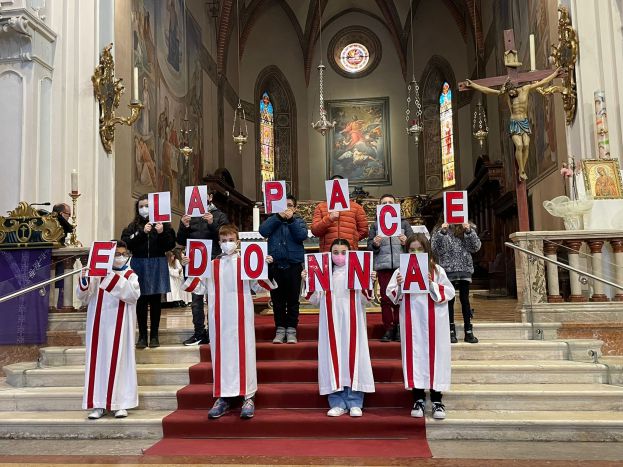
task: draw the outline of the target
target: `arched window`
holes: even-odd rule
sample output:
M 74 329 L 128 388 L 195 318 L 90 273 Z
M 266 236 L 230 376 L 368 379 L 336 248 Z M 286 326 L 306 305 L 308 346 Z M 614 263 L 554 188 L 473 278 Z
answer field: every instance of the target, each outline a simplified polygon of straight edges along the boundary
M 260 163 L 261 177 L 262 181 L 270 181 L 275 179 L 275 142 L 273 105 L 267 92 L 263 92 L 259 105 L 260 113 Z
M 442 175 L 442 185 L 444 189 L 456 185 L 454 152 L 452 98 L 452 92 L 448 82 L 444 81 L 439 99 L 440 125 L 440 132 Z

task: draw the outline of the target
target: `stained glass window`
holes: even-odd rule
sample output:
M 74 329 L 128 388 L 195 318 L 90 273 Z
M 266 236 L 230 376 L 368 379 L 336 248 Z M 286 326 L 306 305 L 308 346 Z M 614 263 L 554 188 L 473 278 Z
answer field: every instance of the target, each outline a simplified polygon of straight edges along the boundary
M 275 142 L 273 116 L 273 107 L 268 93 L 264 92 L 259 104 L 260 112 L 260 146 L 261 150 L 260 157 L 260 164 L 262 181 L 270 181 L 275 179 Z
M 357 43 L 352 43 L 345 46 L 340 53 L 340 66 L 346 71 L 352 73 L 357 73 L 365 69 L 369 62 L 370 56 L 367 48 L 363 44 Z
M 443 188 L 454 186 L 456 183 L 455 172 L 453 130 L 452 97 L 452 92 L 448 83 L 444 81 L 439 99 L 440 107 L 440 127 L 442 163 L 442 172 Z

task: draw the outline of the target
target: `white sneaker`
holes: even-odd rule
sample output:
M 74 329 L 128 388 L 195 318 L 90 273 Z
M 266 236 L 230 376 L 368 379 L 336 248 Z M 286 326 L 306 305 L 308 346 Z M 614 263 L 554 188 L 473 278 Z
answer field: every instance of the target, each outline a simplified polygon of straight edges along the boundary
M 285 342 L 286 338 L 286 329 L 282 327 L 277 327 L 275 336 L 272 342 L 275 344 L 281 344 Z
M 424 412 L 425 404 L 424 400 L 420 399 L 415 402 L 413 407 L 411 411 L 411 417 L 420 418 L 424 417 Z
M 124 409 L 120 409 L 115 412 L 115 418 L 124 418 L 128 416 L 128 414 L 126 410 Z
M 328 416 L 333 417 L 338 417 L 347 413 L 348 412 L 346 409 L 339 407 L 333 407 L 335 408 L 331 408 L 327 413 Z
M 351 407 L 350 412 L 350 416 L 353 417 L 362 417 L 363 413 L 362 414 L 362 409 L 358 407 Z
M 432 415 L 434 419 L 444 419 L 446 418 L 446 414 L 445 407 L 442 403 L 438 402 L 434 402 L 436 403 L 433 403 L 432 411 Z
M 101 408 L 97 408 L 88 414 L 88 419 L 94 420 L 99 419 L 106 414 L 105 410 Z
M 294 344 L 298 343 L 297 336 L 297 332 L 296 328 L 294 328 L 288 327 L 290 328 L 286 328 L 286 343 L 289 344 Z

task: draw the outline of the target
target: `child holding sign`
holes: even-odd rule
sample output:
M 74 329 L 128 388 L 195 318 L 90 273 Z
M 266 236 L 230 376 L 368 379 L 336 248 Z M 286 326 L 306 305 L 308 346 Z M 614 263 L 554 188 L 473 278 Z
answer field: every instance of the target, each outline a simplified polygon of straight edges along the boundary
M 136 303 L 140 296 L 140 290 L 137 275 L 128 267 L 129 255 L 125 242 L 117 241 L 111 270 L 104 277 L 88 277 L 84 268 L 76 290 L 77 299 L 88 306 L 87 311 L 84 394 L 83 399 L 83 409 L 93 410 L 88 416 L 89 419 L 99 419 L 108 411 L 114 411 L 116 419 L 126 417 L 128 409 L 138 406 L 138 392 L 134 346 L 135 316 Z
M 402 331 L 401 347 L 403 374 L 406 389 L 412 389 L 415 402 L 411 413 L 412 417 L 423 417 L 425 405 L 425 388 L 430 389 L 430 397 L 432 404 L 432 417 L 438 419 L 443 419 L 446 415 L 441 393 L 450 387 L 451 364 L 450 342 L 447 330 L 449 325 L 448 312 L 448 301 L 454 297 L 454 290 L 443 269 L 435 263 L 428 238 L 422 234 L 414 234 L 407 239 L 405 249 L 411 255 L 410 260 L 416 259 L 416 253 L 426 253 L 427 263 L 420 264 L 416 261 L 415 267 L 411 268 L 411 261 L 405 275 L 400 270 L 396 270 L 387 287 L 387 294 L 394 303 L 400 303 L 400 324 Z M 403 292 L 403 283 L 419 281 L 424 289 L 414 293 Z M 428 278 L 422 276 L 421 269 L 428 269 Z
M 141 295 L 136 308 L 139 333 L 139 338 L 136 345 L 137 349 L 143 349 L 147 347 L 147 315 L 149 306 L 150 322 L 150 336 L 149 347 L 154 348 L 159 347 L 159 326 L 161 314 L 161 295 L 170 292 L 170 285 L 168 265 L 165 253 L 175 247 L 175 233 L 169 222 L 150 222 L 148 194 L 138 197 L 135 208 L 135 218 L 122 233 L 122 239 L 127 245 L 133 256 L 132 267 L 138 276 L 141 291 Z
M 246 419 L 254 417 L 254 396 L 257 390 L 257 380 L 255 346 L 254 310 L 251 292 L 262 288 L 269 290 L 277 286 L 268 280 L 243 280 L 243 262 L 237 252 L 239 240 L 237 227 L 229 223 L 219 228 L 219 243 L 223 254 L 211 261 L 208 266 L 209 270 L 206 278 L 190 277 L 185 281 L 185 289 L 193 294 L 208 295 L 208 316 L 213 377 L 213 394 L 216 400 L 208 415 L 209 419 L 216 419 L 229 412 L 231 406 L 240 396 L 244 399 L 240 417 Z M 190 258 L 184 255 L 182 263 L 186 265 L 190 263 Z M 272 263 L 272 257 L 266 256 L 266 263 Z
M 365 305 L 372 297 L 372 290 L 363 290 L 347 289 L 347 277 L 346 256 L 350 246 L 347 240 L 338 238 L 334 240 L 331 246 L 332 276 L 332 285 L 331 290 L 319 290 L 308 292 L 309 284 L 306 284 L 305 296 L 313 305 L 320 305 L 318 351 L 319 383 L 320 395 L 327 394 L 330 408 L 326 415 L 336 417 L 349 412 L 351 417 L 361 417 L 365 392 L 371 393 L 375 391 L 374 381 L 368 345 Z M 304 279 L 313 274 L 306 269 L 301 273 Z M 369 283 L 375 281 L 376 273 L 372 271 Z

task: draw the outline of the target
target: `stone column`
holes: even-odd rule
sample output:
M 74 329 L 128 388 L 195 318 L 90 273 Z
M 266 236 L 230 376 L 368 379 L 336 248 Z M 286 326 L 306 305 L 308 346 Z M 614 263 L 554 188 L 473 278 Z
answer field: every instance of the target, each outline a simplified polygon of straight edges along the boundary
M 570 287 L 571 289 L 570 302 L 584 302 L 588 300 L 583 296 L 579 279 L 579 274 L 570 270 L 569 274 L 570 276 Z M 582 245 L 582 240 L 569 240 L 564 242 L 568 249 L 569 266 L 579 269 L 579 251 Z
M 604 277 L 602 254 L 602 249 L 604 244 L 604 240 L 588 240 L 587 243 L 590 249 L 592 257 L 592 273 L 598 277 Z M 603 302 L 610 301 L 604 292 L 604 284 L 596 280 L 593 280 L 593 295 L 591 296 L 590 301 L 597 302 Z
M 558 274 L 558 267 L 555 263 L 546 262 L 547 282 L 547 287 L 548 291 L 547 300 L 550 303 L 560 303 L 564 301 L 560 294 Z M 545 241 L 543 247 L 545 256 L 550 259 L 557 260 L 557 253 L 558 247 L 557 243 Z
M 610 242 L 614 253 L 614 257 L 616 270 L 616 284 L 623 284 L 623 238 L 619 238 L 617 239 L 611 239 Z M 619 289 L 615 289 L 615 295 L 613 299 L 615 301 L 623 301 L 623 290 Z

